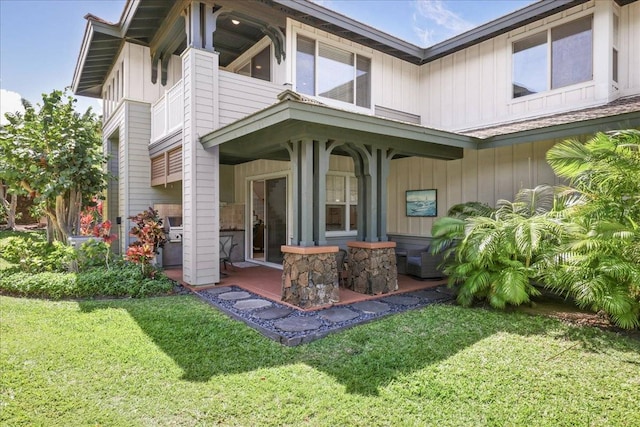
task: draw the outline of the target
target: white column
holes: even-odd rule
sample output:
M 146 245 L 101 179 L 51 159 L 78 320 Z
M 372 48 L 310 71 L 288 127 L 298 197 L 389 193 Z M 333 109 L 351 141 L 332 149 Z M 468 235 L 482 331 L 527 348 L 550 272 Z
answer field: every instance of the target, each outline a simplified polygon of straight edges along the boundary
M 613 45 L 613 9 L 612 2 L 606 1 L 596 1 L 594 7 L 593 30 L 592 28 L 593 40 L 593 77 L 595 84 L 595 99 L 604 101 L 611 100 L 614 93 L 612 85 L 613 84 L 612 67 L 613 55 L 612 51 Z
M 219 59 L 217 53 L 191 47 L 188 47 L 182 55 L 184 95 L 183 154 L 183 280 L 194 286 L 209 285 L 220 281 L 219 247 L 219 152 L 217 147 L 205 151 L 198 138 L 219 127 L 218 90 L 218 73 Z

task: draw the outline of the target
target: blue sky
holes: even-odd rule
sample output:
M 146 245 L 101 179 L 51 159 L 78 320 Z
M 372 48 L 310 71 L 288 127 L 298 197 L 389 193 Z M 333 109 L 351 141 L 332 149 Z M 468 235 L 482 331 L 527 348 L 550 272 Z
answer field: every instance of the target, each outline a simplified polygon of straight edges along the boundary
M 0 113 L 4 121 L 4 112 L 18 110 L 21 96 L 35 104 L 40 101 L 42 93 L 70 86 L 86 23 L 84 16 L 91 13 L 111 22 L 118 22 L 125 3 L 125 0 L 0 0 Z M 319 4 L 420 46 L 429 46 L 530 4 L 533 0 L 315 0 Z M 90 106 L 101 114 L 100 101 L 90 98 L 78 97 L 78 109 L 83 111 Z

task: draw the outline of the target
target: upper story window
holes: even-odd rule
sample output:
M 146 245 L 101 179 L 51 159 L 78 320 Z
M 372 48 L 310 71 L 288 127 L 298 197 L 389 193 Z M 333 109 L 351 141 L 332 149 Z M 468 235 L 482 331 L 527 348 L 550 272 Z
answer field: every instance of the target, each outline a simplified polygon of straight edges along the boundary
M 513 43 L 513 97 L 515 98 L 541 92 L 546 90 L 559 88 L 586 81 L 593 80 L 593 49 L 592 16 L 582 18 L 524 38 Z
M 356 177 L 352 176 L 332 174 L 327 174 L 326 179 L 326 231 L 344 231 L 342 232 L 355 231 L 357 228 L 357 214 L 358 192 L 357 181 Z
M 271 81 L 271 59 L 270 46 L 267 47 L 251 58 L 251 60 L 238 69 L 237 73 L 243 75 L 267 81 Z
M 366 108 L 371 108 L 371 63 L 370 59 L 330 45 L 300 36 L 297 39 L 296 64 L 296 87 L 298 92 L 313 96 L 319 96 L 353 104 Z

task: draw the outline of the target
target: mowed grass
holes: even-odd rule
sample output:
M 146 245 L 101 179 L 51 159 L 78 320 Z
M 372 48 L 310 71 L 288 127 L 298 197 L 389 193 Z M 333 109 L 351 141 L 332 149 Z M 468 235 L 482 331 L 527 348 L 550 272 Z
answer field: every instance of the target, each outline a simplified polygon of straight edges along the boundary
M 471 426 L 475 425 L 518 426 L 640 426 L 640 341 L 589 328 L 573 327 L 548 318 L 439 305 L 388 317 L 293 349 L 279 345 L 190 295 L 159 298 L 80 302 L 59 302 L 1 297 L 0 348 L 1 385 L 0 394 L 0 425 L 100 426 L 283 425 L 338 426 Z

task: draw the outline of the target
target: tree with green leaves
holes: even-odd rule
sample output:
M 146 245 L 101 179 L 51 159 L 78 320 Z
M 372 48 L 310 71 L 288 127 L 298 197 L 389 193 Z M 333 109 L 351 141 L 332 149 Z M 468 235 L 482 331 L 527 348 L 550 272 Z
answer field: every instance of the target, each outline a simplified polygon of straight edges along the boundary
M 83 115 L 74 110 L 75 98 L 62 91 L 56 90 L 48 94 L 43 94 L 42 103 L 37 109 L 26 102 L 24 113 L 6 114 L 7 124 L 0 129 L 0 179 L 8 185 L 8 192 L 29 194 L 35 202 L 41 206 L 48 219 L 49 240 L 67 241 L 67 236 L 78 233 L 79 215 L 84 205 L 90 204 L 92 197 L 106 189 L 106 174 L 103 167 L 106 161 L 101 149 L 100 121 L 89 108 Z

